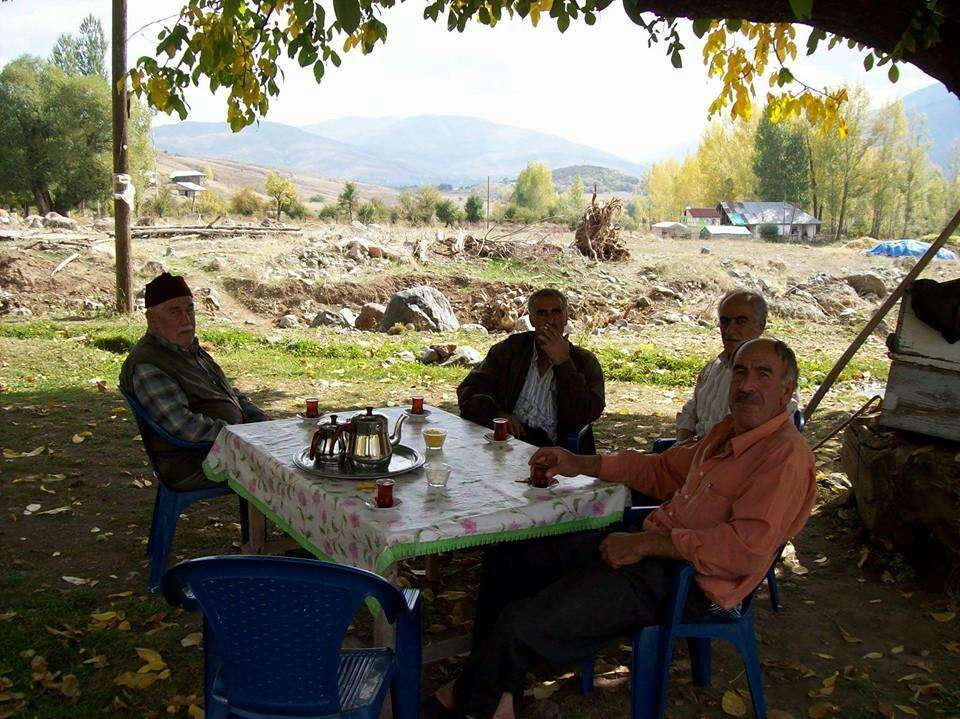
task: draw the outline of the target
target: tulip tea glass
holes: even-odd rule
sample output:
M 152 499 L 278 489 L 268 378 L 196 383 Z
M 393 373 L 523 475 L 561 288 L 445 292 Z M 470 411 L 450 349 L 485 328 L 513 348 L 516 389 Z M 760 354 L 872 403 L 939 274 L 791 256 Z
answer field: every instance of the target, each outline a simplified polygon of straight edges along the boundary
M 415 396 L 411 398 L 411 414 L 418 414 L 416 415 L 424 414 L 424 397 L 420 396 Z
M 320 416 L 319 409 L 319 402 L 318 398 L 305 398 L 305 409 L 304 416 L 308 418 L 316 418 Z
M 394 506 L 394 499 L 393 494 L 394 480 L 387 478 L 377 480 L 376 485 L 377 491 L 375 503 L 378 508 L 389 508 Z
M 509 438 L 507 420 L 502 418 L 498 418 L 493 420 L 494 433 L 493 437 L 495 441 L 505 441 Z

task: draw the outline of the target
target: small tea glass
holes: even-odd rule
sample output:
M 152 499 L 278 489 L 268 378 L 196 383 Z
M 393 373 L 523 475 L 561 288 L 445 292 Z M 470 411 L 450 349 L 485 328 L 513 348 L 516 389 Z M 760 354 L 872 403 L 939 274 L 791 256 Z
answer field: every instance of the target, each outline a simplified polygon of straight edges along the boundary
M 317 418 L 320 416 L 319 407 L 319 398 L 310 397 L 305 399 L 305 407 L 304 416 L 308 418 Z
M 445 487 L 450 476 L 451 472 L 451 468 L 448 464 L 440 462 L 430 462 L 425 465 L 425 469 L 428 486 L 434 488 L 441 488 Z
M 376 484 L 377 492 L 375 500 L 376 507 L 381 508 L 389 508 L 394 506 L 394 499 L 393 494 L 394 480 L 387 478 L 377 480 Z
M 424 430 L 422 434 L 423 436 L 426 449 L 432 451 L 438 451 L 442 450 L 447 434 L 445 430 L 437 428 L 429 428 Z
M 411 414 L 421 415 L 424 414 L 424 396 L 413 396 L 411 399 Z

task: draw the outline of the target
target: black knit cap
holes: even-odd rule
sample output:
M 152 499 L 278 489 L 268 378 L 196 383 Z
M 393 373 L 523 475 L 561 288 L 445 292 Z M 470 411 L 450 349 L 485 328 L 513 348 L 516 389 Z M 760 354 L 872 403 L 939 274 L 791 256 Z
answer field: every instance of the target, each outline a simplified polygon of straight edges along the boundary
M 187 296 L 192 297 L 192 293 L 182 276 L 174 276 L 166 271 L 148 283 L 145 289 L 145 307 L 150 308 L 171 299 Z

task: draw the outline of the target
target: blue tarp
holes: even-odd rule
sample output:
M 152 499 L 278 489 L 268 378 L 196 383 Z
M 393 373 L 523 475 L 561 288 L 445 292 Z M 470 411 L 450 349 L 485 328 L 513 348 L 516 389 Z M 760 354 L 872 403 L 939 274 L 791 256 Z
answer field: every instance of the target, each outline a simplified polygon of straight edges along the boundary
M 930 248 L 931 243 L 908 239 L 902 239 L 895 241 L 886 241 L 880 242 L 867 252 L 868 254 L 894 257 L 909 256 L 921 256 Z M 957 260 L 956 254 L 949 250 L 942 248 L 936 254 L 936 259 L 945 260 Z

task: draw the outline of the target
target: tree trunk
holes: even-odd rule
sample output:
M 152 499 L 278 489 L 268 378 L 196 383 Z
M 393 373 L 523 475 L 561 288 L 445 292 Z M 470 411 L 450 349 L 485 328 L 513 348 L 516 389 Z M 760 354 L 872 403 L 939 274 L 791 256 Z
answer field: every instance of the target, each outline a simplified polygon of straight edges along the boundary
M 34 200 L 38 209 L 38 214 L 44 216 L 51 211 L 52 204 L 49 192 L 50 191 L 38 189 L 34 191 Z
M 837 222 L 835 241 L 839 241 L 840 238 L 843 231 L 843 225 L 845 217 L 845 211 L 849 185 L 849 179 L 845 177 L 843 184 L 840 206 Z
M 804 135 L 808 158 L 810 177 L 810 183 L 813 215 L 819 219 L 822 213 L 818 212 L 817 189 L 816 173 L 812 148 L 809 139 L 809 129 Z

